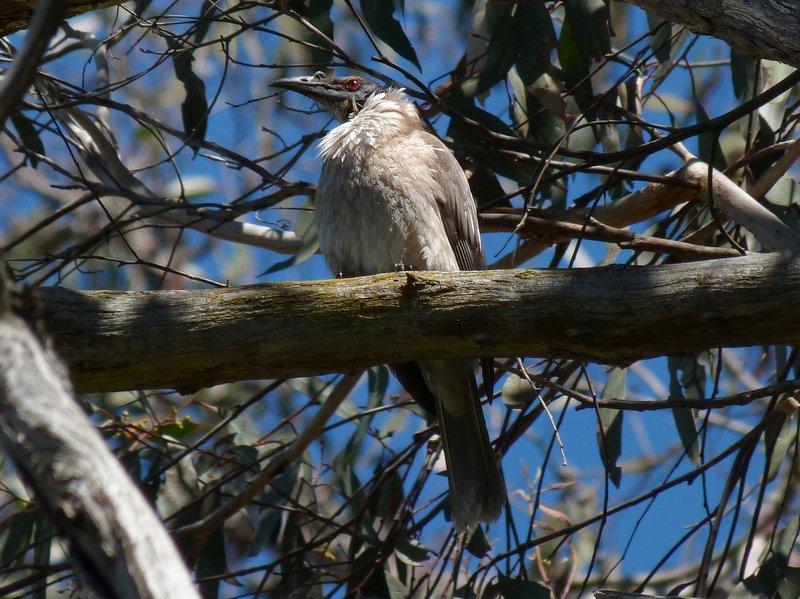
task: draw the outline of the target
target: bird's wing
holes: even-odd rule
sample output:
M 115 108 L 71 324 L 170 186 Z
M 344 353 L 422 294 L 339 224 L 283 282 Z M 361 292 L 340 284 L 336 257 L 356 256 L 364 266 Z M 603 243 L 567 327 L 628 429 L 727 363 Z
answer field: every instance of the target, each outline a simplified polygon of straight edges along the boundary
M 440 216 L 460 269 L 465 270 L 477 270 L 485 268 L 484 256 L 482 248 L 475 203 L 463 170 L 451 151 L 436 137 L 426 132 L 420 133 L 428 138 L 424 140 L 435 148 L 432 175 L 442 191 L 436 198 Z

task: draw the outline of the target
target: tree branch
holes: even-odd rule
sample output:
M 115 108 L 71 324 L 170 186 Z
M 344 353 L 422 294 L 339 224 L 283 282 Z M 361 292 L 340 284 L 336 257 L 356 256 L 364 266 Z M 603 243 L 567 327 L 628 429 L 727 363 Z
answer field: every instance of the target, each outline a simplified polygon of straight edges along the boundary
M 20 319 L 0 313 L 0 442 L 35 488 L 37 500 L 44 504 L 72 545 L 71 558 L 79 565 L 84 579 L 99 595 L 123 599 L 164 597 L 165 593 L 188 598 L 198 597 L 187 569 L 175 546 L 151 508 L 68 391 L 62 367 L 51 352 L 47 352 Z
M 6 120 L 27 91 L 33 80 L 44 52 L 61 19 L 64 8 L 64 0 L 40 0 L 31 21 L 30 28 L 26 36 L 24 46 L 21 51 L 17 53 L 10 68 L 4 73 L 2 89 L 0 89 L 0 129 L 4 126 Z
M 800 14 L 795 3 L 768 0 L 624 0 L 653 14 L 678 23 L 695 32 L 716 37 L 728 43 L 740 53 L 755 58 L 765 58 L 777 60 L 795 66 L 800 66 L 800 43 L 796 33 L 800 27 Z
M 766 254 L 727 259 L 651 267 L 618 266 L 584 269 L 439 273 L 417 272 L 328 281 L 275 283 L 231 289 L 141 292 L 41 290 L 44 323 L 69 366 L 75 386 L 80 392 L 172 387 L 184 391 L 232 381 L 352 371 L 372 365 L 417 359 L 528 355 L 547 357 L 569 357 L 612 364 L 625 364 L 643 358 L 696 351 L 712 347 L 800 343 L 800 312 L 786 308 L 800 304 L 800 258 L 792 254 Z

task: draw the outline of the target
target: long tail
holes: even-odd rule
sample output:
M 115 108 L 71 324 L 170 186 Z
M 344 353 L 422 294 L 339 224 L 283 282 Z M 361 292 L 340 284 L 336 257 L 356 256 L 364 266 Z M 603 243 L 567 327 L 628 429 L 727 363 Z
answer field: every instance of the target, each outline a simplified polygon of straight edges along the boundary
M 501 468 L 490 442 L 478 394 L 472 361 L 454 361 L 428 361 L 420 364 L 421 370 L 425 373 L 436 400 L 435 404 L 441 432 L 450 488 L 451 513 L 454 526 L 460 531 L 468 530 L 478 523 L 495 521 L 500 515 L 506 500 L 506 488 Z

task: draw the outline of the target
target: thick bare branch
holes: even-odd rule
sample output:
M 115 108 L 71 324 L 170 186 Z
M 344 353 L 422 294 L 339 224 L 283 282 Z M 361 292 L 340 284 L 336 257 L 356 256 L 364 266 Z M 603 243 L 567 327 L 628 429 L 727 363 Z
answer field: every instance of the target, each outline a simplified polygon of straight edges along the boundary
M 708 165 L 700 161 L 693 161 L 684 168 L 688 176 L 693 176 L 701 186 L 700 197 L 708 196 L 709 174 L 711 174 L 714 206 L 734 221 L 748 230 L 756 237 L 763 247 L 770 251 L 800 251 L 800 238 L 776 216 L 722 173 L 715 169 L 710 173 Z
M 37 4 L 37 0 L 6 0 L 0 4 L 0 36 L 5 36 L 16 31 L 28 28 Z M 123 0 L 64 0 L 65 17 L 75 16 L 93 10 L 118 4 L 122 4 Z
M 191 578 L 176 548 L 151 508 L 68 391 L 63 371 L 52 353 L 46 352 L 21 320 L 6 315 L 0 319 L 0 442 L 33 484 L 39 501 L 45 504 L 74 548 L 71 554 L 82 567 L 87 580 L 105 596 L 124 598 L 154 598 L 168 596 L 197 597 Z
M 6 120 L 26 92 L 33 80 L 40 61 L 45 50 L 61 19 L 65 4 L 63 0 L 40 0 L 32 18 L 30 30 L 25 39 L 25 43 L 21 51 L 17 53 L 11 66 L 4 74 L 2 87 L 0 91 L 0 129 L 4 126 Z
M 550 271 L 543 270 L 446 273 L 401 273 L 343 280 L 268 284 L 234 289 L 146 292 L 74 291 L 58 288 L 41 289 L 45 323 L 70 368 L 75 386 L 82 391 L 168 387 L 189 390 L 230 381 L 352 371 L 371 365 L 416 359 L 522 355 L 576 358 L 619 364 L 658 355 L 696 351 L 704 348 L 800 342 L 800 312 L 785 307 L 800 304 L 800 258 L 787 254 L 772 254 L 656 267 L 614 267 Z
M 795 3 L 769 0 L 623 0 L 657 15 L 683 25 L 692 31 L 717 37 L 727 42 L 740 53 L 757 58 L 773 59 L 800 67 L 800 42 L 796 33 L 800 27 L 800 14 Z

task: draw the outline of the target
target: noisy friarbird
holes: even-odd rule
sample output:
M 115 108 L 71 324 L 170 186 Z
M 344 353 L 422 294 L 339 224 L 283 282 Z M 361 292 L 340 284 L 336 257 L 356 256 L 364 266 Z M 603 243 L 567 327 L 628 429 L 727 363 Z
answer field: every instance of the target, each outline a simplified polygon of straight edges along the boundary
M 333 115 L 341 123 L 326 134 L 319 145 L 323 166 L 315 198 L 315 211 L 321 252 L 333 275 L 346 277 L 407 270 L 454 271 L 484 269 L 484 259 L 476 210 L 466 176 L 450 150 L 422 125 L 417 108 L 400 89 L 386 88 L 361 76 L 331 77 L 319 72 L 311 76 L 280 79 L 270 85 L 302 94 Z M 449 480 L 452 521 L 459 531 L 498 519 L 506 499 L 506 489 L 499 462 L 490 442 L 480 403 L 473 360 L 440 359 L 390 365 L 396 376 L 418 403 L 434 412 L 439 424 Z

